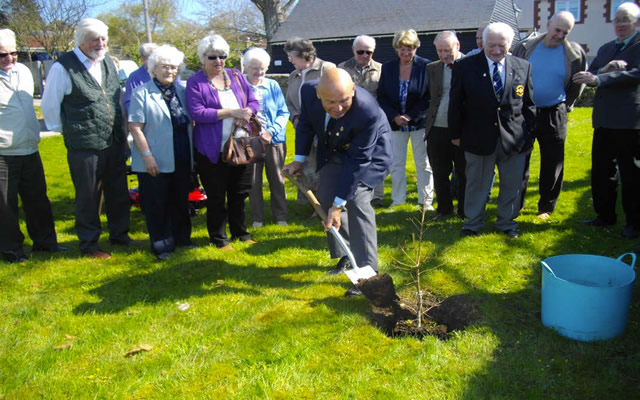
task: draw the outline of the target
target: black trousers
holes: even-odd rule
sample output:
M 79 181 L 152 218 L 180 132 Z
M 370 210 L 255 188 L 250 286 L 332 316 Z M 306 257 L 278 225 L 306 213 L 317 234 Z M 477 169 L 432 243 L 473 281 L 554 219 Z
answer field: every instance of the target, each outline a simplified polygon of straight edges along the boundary
M 428 142 L 427 151 L 430 163 L 433 173 L 434 185 L 437 201 L 437 207 L 438 213 L 445 214 L 453 214 L 453 199 L 449 177 L 455 168 L 456 180 L 456 195 L 458 199 L 458 215 L 464 218 L 464 204 L 466 181 L 466 176 L 465 172 L 466 164 L 464 153 L 459 147 L 452 144 L 448 128 L 436 127 L 432 127 L 429 133 L 427 141 Z
M 18 253 L 23 253 L 22 245 L 25 237 L 20 230 L 19 218 L 18 195 L 21 198 L 26 221 L 26 227 L 34 245 L 46 249 L 53 249 L 57 247 L 57 241 L 51 205 L 46 193 L 46 182 L 42 162 L 38 151 L 30 155 L 10 156 L 0 155 L 0 252 L 12 251 Z
M 610 222 L 616 222 L 617 178 L 617 170 L 619 173 L 622 189 L 622 204 L 626 217 L 626 224 L 640 230 L 640 168 L 634 164 L 634 156 L 640 156 L 640 130 L 626 129 L 617 129 L 595 128 L 592 144 L 592 171 L 591 178 L 593 205 L 597 215 L 604 220 Z
M 566 106 L 563 102 L 553 107 L 538 108 L 536 116 L 536 137 L 538 141 L 540 152 L 540 165 L 538 213 L 552 213 L 555 209 L 563 184 L 564 160 L 564 148 L 567 135 L 567 125 L 568 119 Z M 523 208 L 530 172 L 531 151 L 526 155 L 520 207 Z
M 254 167 L 250 165 L 246 166 L 231 166 L 224 163 L 220 158 L 216 164 L 212 163 L 207 157 L 195 151 L 196 169 L 199 175 L 207 196 L 207 227 L 211 243 L 220 248 L 230 243 L 226 233 L 226 225 L 228 220 L 231 239 L 247 240 L 251 239 L 245 224 L 245 200 L 249 195 L 252 185 L 253 171 Z
M 110 240 L 127 240 L 129 229 L 130 200 L 128 194 L 125 159 L 125 150 L 126 144 L 115 142 L 104 150 L 68 150 L 67 157 L 71 176 L 75 189 L 75 229 L 80 241 L 79 246 L 82 253 L 89 253 L 98 250 L 98 241 L 102 231 L 99 213 L 101 197 L 104 192 L 105 209 L 110 236 Z
M 154 249 L 153 243 L 172 238 L 176 246 L 185 246 L 191 244 L 191 221 L 189 213 L 188 196 L 191 188 L 190 179 L 190 166 L 188 161 L 180 163 L 176 162 L 176 167 L 174 173 L 162 173 L 154 177 L 146 173 L 138 173 L 139 188 L 141 207 L 145 217 L 147 229 L 149 233 L 152 249 Z

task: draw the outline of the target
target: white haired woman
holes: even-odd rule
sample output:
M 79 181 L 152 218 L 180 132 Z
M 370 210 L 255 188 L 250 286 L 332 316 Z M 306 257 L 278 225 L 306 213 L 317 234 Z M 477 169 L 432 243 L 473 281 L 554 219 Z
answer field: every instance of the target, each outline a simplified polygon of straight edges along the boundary
M 134 89 L 131 99 L 128 120 L 128 127 L 133 137 L 135 146 L 132 150 L 132 171 L 138 173 L 140 200 L 151 242 L 151 249 L 158 259 L 166 259 L 176 246 L 194 247 L 191 241 L 191 224 L 188 205 L 188 195 L 190 188 L 190 175 L 192 167 L 191 142 L 191 120 L 187 112 L 184 87 L 175 83 L 179 73 L 184 67 L 184 54 L 172 46 L 162 45 L 155 50 L 148 59 L 148 67 L 152 80 Z
M 286 127 L 289 113 L 284 96 L 278 83 L 274 80 L 264 77 L 271 59 L 268 53 L 263 49 L 254 47 L 246 51 L 242 59 L 249 83 L 259 104 L 258 118 L 261 122 L 263 128 L 271 134 L 272 140 L 267 149 L 265 161 L 255 164 L 252 187 L 250 195 L 250 206 L 254 229 L 264 224 L 264 204 L 262 188 L 263 169 L 265 169 L 271 195 L 271 205 L 272 215 L 277 224 L 282 226 L 287 224 L 288 214 L 285 191 L 284 179 L 281 173 L 286 155 Z
M 251 117 L 257 114 L 259 105 L 245 77 L 235 69 L 225 69 L 225 62 L 229 53 L 229 45 L 220 35 L 212 34 L 205 37 L 198 43 L 197 52 L 204 68 L 190 77 L 187 82 L 186 99 L 190 114 L 195 122 L 194 141 L 196 167 L 207 195 L 207 227 L 211 243 L 223 250 L 233 250 L 226 233 L 226 225 L 228 220 L 231 238 L 250 243 L 255 243 L 248 232 L 245 223 L 245 201 L 251 189 L 253 170 L 251 165 L 232 166 L 224 163 L 221 156 L 221 152 L 235 125 L 246 127 Z

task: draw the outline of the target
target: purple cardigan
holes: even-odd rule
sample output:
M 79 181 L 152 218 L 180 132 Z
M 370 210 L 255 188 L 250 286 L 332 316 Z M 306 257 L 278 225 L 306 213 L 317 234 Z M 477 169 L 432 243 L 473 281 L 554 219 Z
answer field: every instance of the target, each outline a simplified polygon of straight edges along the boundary
M 217 91 L 209 84 L 206 73 L 202 70 L 187 79 L 186 94 L 186 104 L 192 119 L 196 123 L 193 132 L 193 141 L 196 151 L 204 155 L 214 164 L 218 162 L 220 155 L 223 121 L 218 118 L 218 111 L 221 107 Z M 259 110 L 259 104 L 243 74 L 238 71 L 237 75 L 241 83 L 241 88 L 233 74 L 233 69 L 225 69 L 231 80 L 231 88 L 242 108 L 246 97 L 247 106 L 252 110 L 255 116 Z

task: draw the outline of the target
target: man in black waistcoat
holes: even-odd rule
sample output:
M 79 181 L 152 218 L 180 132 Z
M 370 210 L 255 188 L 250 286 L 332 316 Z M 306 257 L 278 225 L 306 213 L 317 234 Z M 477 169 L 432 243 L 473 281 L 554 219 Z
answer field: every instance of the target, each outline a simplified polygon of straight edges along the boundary
M 60 57 L 53 65 L 47 77 L 47 85 L 42 100 L 42 110 L 48 129 L 62 131 L 67 151 L 68 163 L 76 194 L 75 201 L 76 232 L 80 241 L 79 247 L 82 253 L 93 258 L 104 259 L 111 257 L 97 246 L 101 232 L 100 211 L 103 192 L 111 244 L 129 245 L 131 241 L 129 234 L 129 203 L 125 163 L 126 133 L 123 126 L 120 105 L 120 89 L 118 72 L 112 59 L 106 55 L 108 39 L 108 28 L 101 20 L 86 18 L 78 23 L 75 34 L 76 48 Z

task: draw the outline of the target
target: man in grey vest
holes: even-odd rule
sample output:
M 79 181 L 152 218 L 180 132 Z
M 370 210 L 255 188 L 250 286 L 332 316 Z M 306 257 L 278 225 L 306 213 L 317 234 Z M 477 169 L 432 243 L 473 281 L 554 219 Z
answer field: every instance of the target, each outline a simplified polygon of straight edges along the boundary
M 44 118 L 49 130 L 62 131 L 67 151 L 68 163 L 76 194 L 75 201 L 76 232 L 80 241 L 79 246 L 82 254 L 99 259 L 109 258 L 110 254 L 103 251 L 97 246 L 101 232 L 100 213 L 102 193 L 104 197 L 111 244 L 128 245 L 132 242 L 129 236 L 129 203 L 125 161 L 126 135 L 123 125 L 120 104 L 120 88 L 117 68 L 110 57 L 105 57 L 108 39 L 108 27 L 101 21 L 88 17 L 78 23 L 75 33 L 75 49 L 63 55 L 53 65 L 47 77 L 47 85 L 41 103 Z

